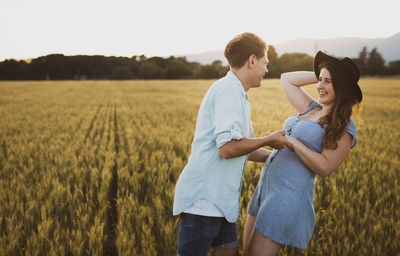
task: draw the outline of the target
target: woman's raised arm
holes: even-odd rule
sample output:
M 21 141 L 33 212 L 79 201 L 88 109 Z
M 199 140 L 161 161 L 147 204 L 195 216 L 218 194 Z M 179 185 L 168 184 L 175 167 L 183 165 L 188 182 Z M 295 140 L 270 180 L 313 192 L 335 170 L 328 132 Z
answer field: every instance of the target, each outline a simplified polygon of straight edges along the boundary
M 302 71 L 297 71 L 295 72 L 290 72 L 281 74 L 281 81 L 282 87 L 290 103 L 294 106 L 296 110 L 300 113 L 304 112 L 312 102 L 314 99 L 306 92 L 300 87 L 319 82 L 314 72 Z

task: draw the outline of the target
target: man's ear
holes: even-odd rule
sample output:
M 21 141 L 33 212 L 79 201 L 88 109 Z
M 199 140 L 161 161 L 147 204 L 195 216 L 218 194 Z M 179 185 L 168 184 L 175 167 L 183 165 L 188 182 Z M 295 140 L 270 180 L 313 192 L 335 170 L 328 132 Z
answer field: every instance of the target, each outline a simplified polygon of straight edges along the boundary
M 255 67 L 256 58 L 257 58 L 255 54 L 253 54 L 249 56 L 248 61 L 248 66 L 251 70 L 252 69 Z

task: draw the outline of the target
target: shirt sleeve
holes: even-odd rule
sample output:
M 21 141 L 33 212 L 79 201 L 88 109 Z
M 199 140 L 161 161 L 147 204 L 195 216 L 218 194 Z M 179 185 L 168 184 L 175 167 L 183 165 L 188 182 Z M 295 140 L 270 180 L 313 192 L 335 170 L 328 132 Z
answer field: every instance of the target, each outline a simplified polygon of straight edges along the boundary
M 222 147 L 223 145 L 232 140 L 239 140 L 243 137 L 241 127 L 243 120 L 243 111 L 241 105 L 241 95 L 239 91 L 234 88 L 224 87 L 219 90 L 216 94 L 214 100 L 213 116 L 214 126 L 214 139 L 218 148 Z
M 356 127 L 352 119 L 350 119 L 350 121 L 348 125 L 345 129 L 345 131 L 349 133 L 352 137 L 352 141 L 351 148 L 352 148 L 356 145 L 357 141 L 356 131 Z

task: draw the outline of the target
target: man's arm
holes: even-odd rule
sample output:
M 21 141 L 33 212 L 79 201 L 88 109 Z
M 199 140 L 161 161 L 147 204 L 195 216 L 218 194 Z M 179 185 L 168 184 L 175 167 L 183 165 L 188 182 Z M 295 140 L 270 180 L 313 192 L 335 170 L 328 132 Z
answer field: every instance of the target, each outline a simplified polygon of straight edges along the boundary
M 287 140 L 284 135 L 284 131 L 280 130 L 282 131 L 277 131 L 268 135 L 264 137 L 256 138 L 248 138 L 244 137 L 239 140 L 232 140 L 226 143 L 218 149 L 220 153 L 223 158 L 228 159 L 245 155 L 250 153 L 256 150 L 261 147 L 268 146 L 277 149 L 283 148 L 287 146 L 292 149 L 292 146 Z
M 260 148 L 252 152 L 248 155 L 248 159 L 249 161 L 260 162 L 264 163 L 268 158 L 272 151 L 264 149 L 265 148 Z

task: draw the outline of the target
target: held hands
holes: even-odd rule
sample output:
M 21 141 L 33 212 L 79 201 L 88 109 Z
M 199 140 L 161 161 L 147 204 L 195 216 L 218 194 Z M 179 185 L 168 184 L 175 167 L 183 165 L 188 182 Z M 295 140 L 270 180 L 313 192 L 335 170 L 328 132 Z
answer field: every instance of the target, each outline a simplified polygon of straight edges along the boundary
M 266 134 L 268 135 L 266 136 L 271 139 L 269 144 L 267 145 L 275 149 L 280 149 L 288 146 L 289 150 L 293 151 L 293 146 L 291 142 L 288 139 L 289 136 L 285 136 L 285 132 L 282 130 L 280 130 L 275 132 Z
M 297 141 L 297 139 L 291 136 L 287 136 L 289 135 L 285 136 L 285 137 L 289 143 L 293 146 Z

